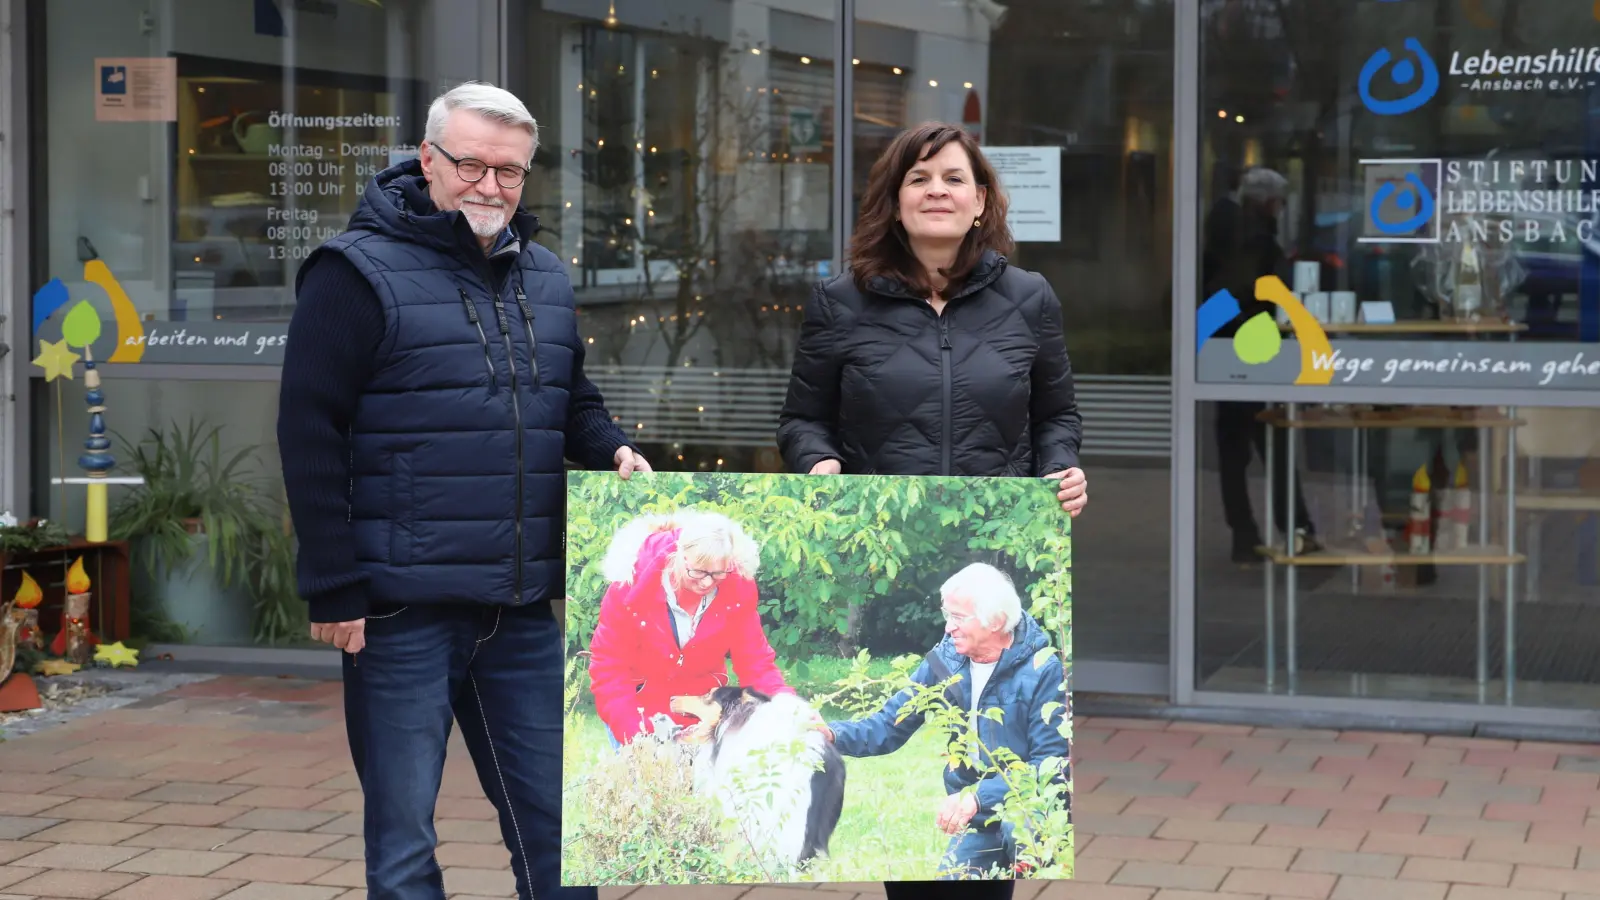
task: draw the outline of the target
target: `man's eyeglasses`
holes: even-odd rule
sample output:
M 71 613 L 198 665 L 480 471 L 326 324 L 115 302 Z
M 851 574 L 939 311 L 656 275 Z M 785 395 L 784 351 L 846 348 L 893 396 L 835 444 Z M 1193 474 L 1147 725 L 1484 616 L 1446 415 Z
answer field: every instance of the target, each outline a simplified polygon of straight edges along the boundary
M 953 612 L 945 609 L 941 609 L 941 613 L 946 622 L 957 627 L 962 627 L 967 623 L 976 619 L 976 615 L 962 614 Z
M 715 581 L 719 582 L 725 579 L 729 573 L 728 571 L 715 571 L 692 568 L 687 568 L 686 573 L 691 580 L 700 581 L 709 578 Z
M 490 168 L 494 169 L 496 182 L 503 188 L 516 188 L 523 183 L 530 169 L 516 165 L 507 165 L 492 167 L 480 160 L 468 157 L 458 159 L 438 145 L 431 146 L 453 164 L 459 177 L 465 182 L 476 183 L 484 178 Z

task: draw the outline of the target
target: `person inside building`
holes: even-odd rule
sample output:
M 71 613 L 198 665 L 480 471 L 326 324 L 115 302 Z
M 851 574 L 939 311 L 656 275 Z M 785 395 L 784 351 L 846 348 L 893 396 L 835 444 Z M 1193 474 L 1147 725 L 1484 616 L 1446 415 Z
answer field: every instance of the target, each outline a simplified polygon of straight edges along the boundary
M 1087 482 L 1078 460 L 1082 428 L 1064 336 L 1061 303 L 1043 276 L 1008 264 L 1013 245 L 998 177 L 974 138 L 956 124 L 929 123 L 898 135 L 872 167 L 850 249 L 850 269 L 819 285 L 807 304 L 788 390 L 780 415 L 778 442 L 789 471 L 802 473 L 1036 477 L 1049 483 L 1066 514 L 1076 517 L 1087 503 Z M 1011 897 L 1011 882 L 887 883 L 890 900 L 1000 900 Z
M 1238 202 L 1220 200 L 1207 218 L 1203 299 L 1225 288 L 1238 300 L 1242 312 L 1218 331 L 1216 337 L 1231 339 L 1243 324 L 1258 315 L 1274 316 L 1275 306 L 1255 297 L 1255 281 L 1270 274 L 1288 279 L 1286 256 L 1278 238 L 1279 218 L 1287 198 L 1288 180 L 1272 168 L 1252 167 L 1238 178 Z M 1250 503 L 1247 474 L 1254 455 L 1266 456 L 1266 426 L 1256 417 L 1267 408 L 1262 402 L 1218 402 L 1215 426 L 1224 514 L 1232 535 L 1231 559 L 1242 566 L 1259 562 L 1263 539 Z M 1287 429 L 1274 429 L 1274 520 L 1279 530 L 1296 535 L 1296 553 L 1309 553 L 1320 549 L 1298 479 L 1293 494 L 1294 523 L 1290 528 L 1287 481 Z
M 599 390 L 586 376 L 571 287 L 560 260 L 533 240 L 537 222 L 517 208 L 539 137 L 535 120 L 514 94 L 487 84 L 467 82 L 440 95 L 430 106 L 418 158 L 390 167 L 369 183 L 346 232 L 318 248 L 300 270 L 283 369 L 277 430 L 289 503 L 299 541 L 299 591 L 309 601 L 312 637 L 342 649 L 347 735 L 363 798 L 367 898 L 371 900 L 444 900 L 433 820 L 453 720 L 459 723 L 484 791 L 496 809 L 521 900 L 594 900 L 596 889 L 560 885 L 562 718 L 564 649 L 551 601 L 562 597 L 566 461 L 627 476 L 651 468 L 613 422 Z

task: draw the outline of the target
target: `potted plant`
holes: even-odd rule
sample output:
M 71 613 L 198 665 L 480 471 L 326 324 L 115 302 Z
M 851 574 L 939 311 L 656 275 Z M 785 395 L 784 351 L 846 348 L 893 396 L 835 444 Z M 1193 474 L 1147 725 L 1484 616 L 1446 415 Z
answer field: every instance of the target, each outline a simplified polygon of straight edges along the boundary
M 179 627 L 186 639 L 202 643 L 235 644 L 255 639 L 274 643 L 287 637 L 299 619 L 294 583 L 293 544 L 281 503 L 272 496 L 267 481 L 251 469 L 256 447 L 246 447 L 224 455 L 219 428 L 192 421 L 182 429 L 175 423 L 162 430 L 151 429 L 138 444 L 123 441 L 128 466 L 144 479 L 118 502 L 111 516 L 113 537 L 132 542 L 136 561 L 134 589 L 146 610 Z

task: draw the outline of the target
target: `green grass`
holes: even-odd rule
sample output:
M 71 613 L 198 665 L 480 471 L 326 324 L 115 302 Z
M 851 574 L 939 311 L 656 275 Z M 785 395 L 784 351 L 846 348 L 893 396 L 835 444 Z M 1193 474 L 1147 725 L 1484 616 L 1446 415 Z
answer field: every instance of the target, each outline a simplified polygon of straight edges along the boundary
M 785 680 L 801 697 L 810 698 L 830 694 L 838 690 L 838 682 L 847 677 L 851 670 L 854 660 L 834 657 L 818 656 L 801 660 L 778 658 L 776 663 Z M 888 678 L 893 672 L 892 657 L 875 657 L 867 664 L 866 673 L 873 678 Z M 842 711 L 835 709 L 825 709 L 824 714 L 830 718 L 846 718 Z M 737 680 L 730 666 L 729 678 Z
M 935 812 L 945 796 L 938 734 L 924 728 L 900 751 L 886 757 L 846 760 L 847 781 L 843 816 L 830 842 L 831 856 L 809 872 L 810 879 L 822 881 L 917 880 L 932 878 L 950 838 L 935 828 Z M 608 746 L 605 728 L 593 714 L 578 714 L 573 722 L 584 748 Z M 563 825 L 569 836 L 584 824 L 583 802 L 568 800 L 565 813 L 574 820 Z M 568 783 L 587 777 L 593 755 L 586 752 L 581 760 L 569 760 Z
M 636 770 L 624 787 L 614 773 L 598 776 L 597 763 L 614 759 L 605 728 L 595 713 L 586 681 L 567 720 L 563 832 L 570 877 L 584 877 L 581 883 L 622 884 L 759 883 L 768 881 L 727 832 L 718 835 L 716 824 L 686 825 L 696 814 L 687 814 L 678 799 L 691 790 L 677 782 L 684 770 L 672 767 Z M 808 881 L 832 882 L 909 881 L 933 879 L 950 839 L 935 827 L 936 811 L 945 798 L 942 776 L 945 763 L 939 730 L 925 726 L 900 750 L 884 757 L 846 760 L 846 790 L 842 818 L 830 841 L 830 857 L 813 862 L 800 877 Z M 803 697 L 816 699 L 833 692 L 850 671 L 854 660 L 825 657 L 777 660 L 787 682 Z M 895 671 L 891 658 L 879 658 L 867 664 L 870 678 L 890 679 Z M 844 710 L 823 705 L 820 712 L 830 721 L 855 718 Z M 581 787 L 592 777 L 612 778 L 610 788 Z M 632 875 L 636 860 L 649 860 L 648 874 Z

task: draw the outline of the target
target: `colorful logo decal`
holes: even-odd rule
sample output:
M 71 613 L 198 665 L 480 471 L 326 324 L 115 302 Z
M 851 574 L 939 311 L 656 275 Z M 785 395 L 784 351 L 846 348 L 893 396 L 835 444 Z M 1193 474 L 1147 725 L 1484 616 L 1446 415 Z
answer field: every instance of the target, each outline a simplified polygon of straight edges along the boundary
M 1267 276 L 1258 279 L 1255 286 L 1256 298 L 1276 305 L 1285 311 L 1300 348 L 1301 368 L 1295 385 L 1326 385 L 1331 383 L 1334 374 L 1331 365 L 1322 370 L 1314 364 L 1317 357 L 1331 361 L 1333 352 L 1326 333 L 1317 321 L 1277 276 Z M 1241 325 L 1232 340 L 1234 352 L 1241 361 L 1249 365 L 1263 364 L 1276 358 L 1282 349 L 1282 337 L 1277 323 L 1271 314 L 1263 311 Z M 1223 327 L 1242 313 L 1239 301 L 1228 290 L 1224 289 L 1214 294 L 1199 307 L 1197 318 L 1197 351 Z
M 1367 109 L 1375 114 L 1389 116 L 1409 113 L 1423 106 L 1438 92 L 1440 81 L 1438 68 L 1419 40 L 1408 36 L 1403 43 L 1405 50 L 1415 58 L 1395 61 L 1390 49 L 1380 48 L 1366 61 L 1360 72 L 1358 86 L 1360 96 Z M 1373 82 L 1386 67 L 1389 71 L 1389 80 L 1403 88 L 1418 83 L 1409 95 L 1391 99 L 1380 99 L 1373 94 Z
M 102 260 L 91 260 L 84 263 L 83 280 L 101 288 L 109 300 L 117 327 L 116 345 L 106 363 L 139 363 L 143 357 L 145 333 L 137 310 L 118 281 Z M 70 299 L 66 285 L 58 278 L 53 278 L 36 292 L 32 301 L 32 328 L 35 335 L 50 318 L 69 303 Z

